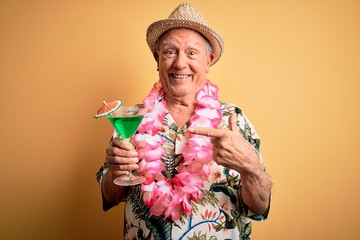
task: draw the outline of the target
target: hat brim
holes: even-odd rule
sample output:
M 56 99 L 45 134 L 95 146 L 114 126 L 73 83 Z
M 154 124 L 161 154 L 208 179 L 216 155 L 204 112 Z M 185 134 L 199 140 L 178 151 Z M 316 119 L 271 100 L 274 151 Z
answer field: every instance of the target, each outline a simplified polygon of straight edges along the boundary
M 214 30 L 203 24 L 196 22 L 188 20 L 164 19 L 165 20 L 160 20 L 153 23 L 148 27 L 146 35 L 147 35 L 146 40 L 150 49 L 153 54 L 156 50 L 156 41 L 167 31 L 174 28 L 188 28 L 196 31 L 202 34 L 209 42 L 212 48 L 214 54 L 214 58 L 210 65 L 215 64 L 219 59 L 224 49 L 224 45 L 222 37 Z

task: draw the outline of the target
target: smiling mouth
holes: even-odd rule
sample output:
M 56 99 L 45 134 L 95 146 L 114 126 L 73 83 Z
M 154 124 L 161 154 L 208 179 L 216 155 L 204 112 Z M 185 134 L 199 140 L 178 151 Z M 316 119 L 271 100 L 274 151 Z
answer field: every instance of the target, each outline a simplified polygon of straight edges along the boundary
M 191 76 L 192 75 L 182 74 L 176 74 L 172 73 L 169 75 L 173 78 L 181 79 L 185 79 Z

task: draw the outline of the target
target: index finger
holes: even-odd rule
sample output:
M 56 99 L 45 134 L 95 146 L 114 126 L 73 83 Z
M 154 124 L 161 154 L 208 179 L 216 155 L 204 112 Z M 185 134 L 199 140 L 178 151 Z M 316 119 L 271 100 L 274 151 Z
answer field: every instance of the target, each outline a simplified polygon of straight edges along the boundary
M 128 150 L 130 150 L 134 149 L 133 145 L 132 144 L 120 139 L 121 138 L 113 138 L 111 143 L 113 144 L 111 145 L 122 149 Z
M 223 137 L 225 134 L 224 130 L 207 127 L 189 127 L 188 130 L 191 133 L 205 136 L 212 137 Z

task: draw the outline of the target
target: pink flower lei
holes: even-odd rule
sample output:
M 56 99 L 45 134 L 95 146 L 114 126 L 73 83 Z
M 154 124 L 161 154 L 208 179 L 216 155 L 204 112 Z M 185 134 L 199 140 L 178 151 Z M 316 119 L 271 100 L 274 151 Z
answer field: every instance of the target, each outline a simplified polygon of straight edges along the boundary
M 212 161 L 212 145 L 209 137 L 198 135 L 190 134 L 189 139 L 182 154 L 184 159 L 180 165 L 176 167 L 177 173 L 170 179 L 161 174 L 165 167 L 161 157 L 166 153 L 161 146 L 165 141 L 159 133 L 163 125 L 162 121 L 165 117 L 167 111 L 163 88 L 159 83 L 156 83 L 150 93 L 143 101 L 146 109 L 150 109 L 145 115 L 143 120 L 138 130 L 139 133 L 134 136 L 133 141 L 140 160 L 138 172 L 147 179 L 141 186 L 143 193 L 143 201 L 149 208 L 152 215 L 159 216 L 163 215 L 166 218 L 170 218 L 174 220 L 178 220 L 182 214 L 190 215 L 192 212 L 190 201 L 197 201 L 204 197 L 200 188 L 203 187 L 203 182 L 208 180 L 210 172 L 208 164 Z M 221 105 L 218 99 L 218 87 L 207 81 L 202 89 L 196 93 L 196 106 L 194 114 L 190 119 L 190 126 L 199 126 L 217 128 L 222 119 Z

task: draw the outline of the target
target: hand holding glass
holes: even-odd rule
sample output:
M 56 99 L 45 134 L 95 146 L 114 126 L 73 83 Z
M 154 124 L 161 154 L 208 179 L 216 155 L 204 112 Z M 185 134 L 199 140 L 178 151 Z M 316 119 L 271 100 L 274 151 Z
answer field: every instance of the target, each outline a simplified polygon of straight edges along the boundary
M 137 109 L 133 106 L 119 106 L 121 107 L 107 116 L 109 120 L 116 130 L 116 132 L 121 139 L 126 142 L 131 143 L 131 139 L 135 133 L 144 116 L 139 114 Z M 143 176 L 133 175 L 132 171 L 128 171 L 128 173 L 120 176 L 114 179 L 114 183 L 121 186 L 127 186 L 141 184 L 146 179 Z

